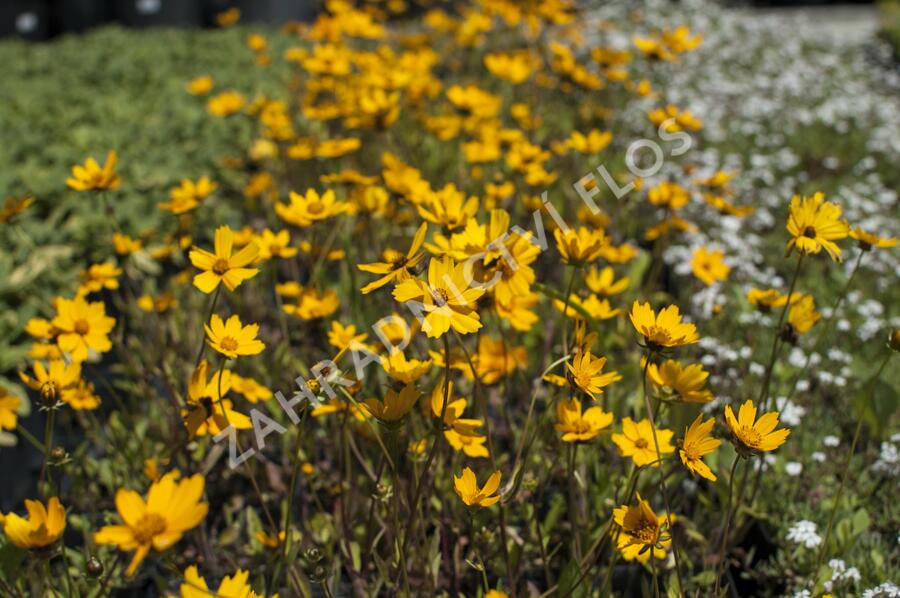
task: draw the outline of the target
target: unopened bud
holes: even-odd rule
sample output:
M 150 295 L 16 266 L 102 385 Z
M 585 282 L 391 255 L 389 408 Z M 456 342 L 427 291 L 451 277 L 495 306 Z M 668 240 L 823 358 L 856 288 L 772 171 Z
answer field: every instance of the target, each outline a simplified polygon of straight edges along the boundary
M 88 560 L 86 564 L 86 571 L 89 576 L 94 577 L 98 577 L 103 574 L 104 568 L 103 563 L 97 558 L 92 556 Z
M 889 346 L 892 350 L 896 352 L 900 352 L 900 329 L 894 329 L 891 333 L 889 339 Z

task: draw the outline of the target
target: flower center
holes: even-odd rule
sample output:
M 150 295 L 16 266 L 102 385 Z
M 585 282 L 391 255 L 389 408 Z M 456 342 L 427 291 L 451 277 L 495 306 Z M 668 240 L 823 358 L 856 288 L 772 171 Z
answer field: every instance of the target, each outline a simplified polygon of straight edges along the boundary
M 219 343 L 222 348 L 227 351 L 231 352 L 236 351 L 239 345 L 236 339 L 229 336 L 225 336 Z
M 804 229 L 803 234 L 803 236 L 811 239 L 815 239 L 816 237 L 816 229 L 812 226 L 808 226 Z
M 435 303 L 440 307 L 446 306 L 449 301 L 449 295 L 446 289 L 440 288 L 435 290 L 434 295 Z
M 642 520 L 639 527 L 629 532 L 629 533 L 641 543 L 647 545 L 655 545 L 657 540 L 657 528 L 650 521 Z
M 638 438 L 634 443 L 637 448 L 642 449 L 646 449 L 650 446 L 647 440 L 643 438 Z
M 758 431 L 754 428 L 746 426 L 741 426 L 738 435 L 740 440 L 746 445 L 751 448 L 756 448 L 760 446 L 762 437 Z
M 43 383 L 40 388 L 40 394 L 43 399 L 48 402 L 56 399 L 58 395 L 58 387 L 56 381 L 50 380 Z
M 229 262 L 225 259 L 219 258 L 213 265 L 212 270 L 214 273 L 220 276 L 225 274 L 229 269 Z
M 146 513 L 137 523 L 132 529 L 135 538 L 139 544 L 147 544 L 151 543 L 154 537 L 163 533 L 166 529 L 166 521 L 162 516 L 156 513 Z
M 74 331 L 78 334 L 83 336 L 88 334 L 90 330 L 90 325 L 88 321 L 84 319 L 79 319 L 74 322 Z
M 316 215 L 324 212 L 325 208 L 324 204 L 320 201 L 313 201 L 308 204 L 307 209 L 308 213 Z

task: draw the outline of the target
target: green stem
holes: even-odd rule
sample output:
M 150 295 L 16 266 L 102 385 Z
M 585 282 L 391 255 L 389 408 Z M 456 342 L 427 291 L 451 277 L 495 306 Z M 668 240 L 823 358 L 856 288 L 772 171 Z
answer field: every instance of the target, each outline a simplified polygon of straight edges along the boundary
M 740 460 L 740 455 L 735 455 L 729 477 L 729 489 L 728 500 L 726 505 L 725 514 L 723 525 L 723 534 L 720 548 L 719 561 L 716 567 L 717 570 L 715 587 L 713 596 L 718 596 L 721 582 L 721 578 L 724 571 L 727 560 L 728 537 L 732 518 L 732 505 L 734 485 L 734 481 L 738 464 Z M 738 496 L 738 505 L 735 505 L 735 513 L 739 504 L 740 496 Z

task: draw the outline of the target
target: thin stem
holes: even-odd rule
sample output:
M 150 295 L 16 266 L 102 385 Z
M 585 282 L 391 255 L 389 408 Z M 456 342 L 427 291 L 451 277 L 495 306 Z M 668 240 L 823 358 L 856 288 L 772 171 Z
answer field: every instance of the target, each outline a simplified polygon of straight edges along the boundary
M 48 468 L 48 463 L 52 446 L 54 423 L 56 406 L 48 408 L 47 416 L 45 420 L 45 427 L 43 449 L 44 455 L 39 480 L 40 492 L 46 499 L 47 493 L 44 482 L 49 479 Z
M 763 406 L 763 412 L 768 411 L 769 389 L 775 362 L 778 351 L 781 331 L 788 310 L 791 304 L 791 300 L 803 261 L 803 257 L 802 253 L 798 258 L 789 289 L 786 302 L 781 311 L 777 325 L 774 331 L 774 335 L 772 347 L 768 364 L 766 370 L 763 384 L 756 404 Z
M 568 311 L 577 271 L 579 270 L 573 266 L 570 275 L 565 296 L 564 307 L 560 321 L 560 326 L 562 327 L 563 353 L 568 353 Z
M 728 538 L 732 516 L 731 516 L 734 485 L 734 481 L 737 467 L 741 456 L 736 454 L 731 469 L 729 479 L 729 489 L 728 500 L 726 505 L 722 540 L 720 548 L 719 561 L 716 566 L 717 570 L 715 587 L 713 596 L 718 596 L 721 582 L 721 578 L 724 570 L 727 557 Z M 738 503 L 735 507 L 735 512 L 737 509 Z M 738 501 L 741 499 L 739 495 Z
M 221 290 L 221 282 L 217 287 L 209 306 L 206 317 L 203 324 L 207 324 L 210 320 L 216 306 Z M 201 336 L 201 338 L 194 368 L 195 369 L 200 365 L 206 344 L 205 331 Z

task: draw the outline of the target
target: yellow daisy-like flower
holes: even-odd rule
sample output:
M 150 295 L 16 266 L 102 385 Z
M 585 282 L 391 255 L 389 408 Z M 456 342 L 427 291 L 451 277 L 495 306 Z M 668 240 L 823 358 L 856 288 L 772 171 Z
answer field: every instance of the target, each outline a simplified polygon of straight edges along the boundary
M 420 216 L 429 222 L 445 227 L 451 231 L 465 225 L 469 218 L 473 217 L 478 209 L 478 197 L 472 196 L 466 199 L 465 193 L 458 190 L 452 182 L 435 192 L 428 192 L 425 201 L 416 206 Z
M 311 289 L 302 289 L 298 296 L 297 304 L 287 304 L 283 306 L 284 312 L 288 314 L 299 318 L 303 320 L 312 320 L 327 317 L 333 314 L 337 309 L 340 304 L 340 300 L 336 292 L 332 289 L 326 289 L 322 291 L 310 288 Z
M 255 355 L 261 353 L 265 348 L 265 344 L 260 340 L 256 338 L 259 331 L 259 325 L 254 323 L 243 326 L 239 316 L 234 314 L 224 322 L 218 315 L 213 314 L 209 324 L 203 325 L 208 338 L 207 342 L 214 350 L 232 359 L 245 355 Z
M 76 165 L 72 167 L 72 176 L 65 180 L 69 188 L 79 191 L 83 191 L 117 189 L 121 182 L 119 177 L 114 171 L 117 160 L 117 153 L 112 150 L 108 152 L 105 164 L 102 168 L 93 157 L 88 158 L 84 165 Z
M 455 265 L 451 258 L 445 257 L 440 259 L 432 259 L 429 264 L 427 282 L 414 278 L 403 281 L 396 286 L 393 292 L 394 298 L 400 302 L 418 302 L 425 317 L 421 327 L 429 338 L 439 338 L 451 328 L 461 334 L 467 334 L 479 330 L 482 326 L 475 302 L 484 294 L 484 288 L 470 288 L 471 277 L 466 274 L 465 264 Z
M 378 419 L 385 422 L 396 422 L 405 416 L 410 410 L 420 395 L 416 389 L 414 384 L 407 384 L 399 393 L 392 389 L 388 389 L 383 402 L 376 399 L 368 399 L 362 402 L 362 406 L 369 414 Z
M 660 456 L 658 458 L 653 436 L 653 428 L 648 418 L 635 422 L 627 416 L 622 422 L 623 429 L 621 434 L 617 433 L 612 434 L 612 439 L 619 449 L 620 453 L 623 457 L 631 457 L 637 467 L 647 466 L 658 467 L 662 455 L 673 453 L 676 448 L 670 443 L 674 433 L 668 429 L 657 428 L 656 433 Z
M 334 191 L 330 189 L 326 191 L 320 196 L 316 190 L 309 188 L 304 196 L 294 192 L 289 193 L 290 204 L 276 203 L 275 210 L 278 216 L 287 223 L 300 227 L 307 227 L 316 222 L 321 221 L 345 212 L 349 209 L 349 205 L 344 202 L 337 201 Z
M 765 413 L 756 420 L 757 409 L 751 400 L 748 400 L 741 405 L 736 419 L 731 407 L 726 405 L 725 412 L 726 423 L 732 434 L 739 450 L 747 454 L 758 454 L 775 450 L 785 442 L 791 431 L 785 428 L 776 430 L 779 420 L 779 413 L 776 411 Z
M 124 525 L 107 525 L 94 534 L 94 541 L 99 544 L 116 545 L 121 551 L 135 551 L 127 572 L 127 576 L 132 576 L 151 549 L 162 552 L 175 545 L 186 532 L 200 524 L 208 510 L 208 504 L 201 501 L 205 483 L 202 474 L 197 474 L 178 482 L 178 472 L 170 472 L 151 485 L 145 501 L 137 492 L 125 489 L 118 489 L 115 499 L 117 511 Z
M 85 295 L 102 291 L 104 289 L 114 290 L 119 288 L 118 276 L 122 275 L 122 270 L 112 263 L 107 262 L 100 264 L 92 264 L 87 270 L 80 272 L 81 285 L 78 291 L 78 295 Z
M 882 238 L 875 234 L 868 232 L 858 227 L 850 231 L 849 235 L 858 242 L 859 247 L 864 251 L 869 251 L 873 248 L 890 248 L 898 245 L 898 239 L 893 237 Z
M 569 297 L 568 308 L 563 300 L 555 299 L 553 304 L 556 309 L 562 312 L 565 310 L 566 316 L 579 320 L 583 320 L 582 311 L 586 313 L 592 318 L 596 320 L 605 320 L 613 318 L 620 314 L 622 310 L 612 308 L 608 299 L 599 299 L 597 295 L 592 294 L 583 300 L 578 296 L 573 294 Z
M 717 477 L 702 459 L 702 457 L 713 452 L 721 445 L 721 441 L 708 436 L 716 421 L 712 418 L 704 422 L 701 413 L 685 431 L 684 438 L 679 449 L 679 455 L 682 462 L 689 471 L 711 481 L 715 481 Z
M 140 251 L 143 247 L 143 242 L 139 239 L 134 239 L 126 235 L 117 232 L 113 234 L 112 241 L 116 253 L 120 255 L 129 255 Z
M 231 389 L 231 372 L 227 370 L 217 371 L 208 378 L 209 365 L 206 360 L 202 360 L 191 376 L 188 387 L 188 404 L 191 409 L 181 411 L 190 436 L 204 436 L 210 434 L 214 435 L 231 426 L 238 430 L 252 428 L 252 422 L 248 416 L 234 410 L 232 402 L 223 398 Z
M 255 236 L 254 241 L 260 249 L 258 257 L 259 261 L 275 258 L 280 258 L 282 259 L 294 257 L 299 252 L 299 248 L 291 246 L 290 232 L 286 229 L 274 232 L 266 227 L 258 236 Z
M 192 264 L 203 272 L 194 276 L 193 285 L 208 295 L 213 291 L 223 282 L 228 290 L 234 290 L 244 281 L 256 275 L 260 270 L 246 267 L 255 260 L 259 252 L 258 246 L 251 242 L 236 253 L 233 253 L 234 239 L 234 232 L 227 226 L 220 226 L 215 230 L 214 247 L 214 253 L 197 247 L 192 248 L 189 255 Z
M 749 303 L 763 310 L 770 309 L 776 307 L 783 307 L 789 300 L 788 296 L 776 290 L 771 288 L 763 290 L 761 289 L 751 288 L 747 293 L 747 299 Z M 796 303 L 802 296 L 800 292 L 796 292 L 791 295 L 790 300 L 791 304 Z
M 608 297 L 619 294 L 627 290 L 630 284 L 630 280 L 627 276 L 617 280 L 615 278 L 615 272 L 612 267 L 608 266 L 599 271 L 596 267 L 591 267 L 586 276 L 585 281 L 588 287 L 593 293 Z
M 47 367 L 40 361 L 35 361 L 32 367 L 34 379 L 20 371 L 19 376 L 27 386 L 39 392 L 42 399 L 47 403 L 53 403 L 60 399 L 63 392 L 75 386 L 80 381 L 81 373 L 81 363 L 68 364 L 61 359 L 51 359 Z
M 214 86 L 214 79 L 210 76 L 199 76 L 190 80 L 185 87 L 186 91 L 190 94 L 199 96 L 206 95 L 211 92 Z
M 583 352 L 579 349 L 573 358 L 572 363 L 565 364 L 576 386 L 592 397 L 603 393 L 602 388 L 623 378 L 616 371 L 601 373 L 607 361 L 605 357 L 593 357 L 590 350 Z
M 792 304 L 788 313 L 788 321 L 794 331 L 801 334 L 806 332 L 814 326 L 821 318 L 822 314 L 815 309 L 813 296 L 809 295 L 805 295 L 797 301 Z
M 184 582 L 179 586 L 180 598 L 210 598 L 214 596 L 225 598 L 263 598 L 263 594 L 256 593 L 248 582 L 249 578 L 249 571 L 239 569 L 231 576 L 224 576 L 217 590 L 210 590 L 205 579 L 200 576 L 196 566 L 190 566 L 184 572 Z
M 0 223 L 6 224 L 10 223 L 25 211 L 28 207 L 34 203 L 35 198 L 29 194 L 19 198 L 15 197 L 7 197 L 0 208 Z
M 14 513 L 0 514 L 0 524 L 8 540 L 17 547 L 24 549 L 44 548 L 57 542 L 64 532 L 66 525 L 65 509 L 57 497 L 51 497 L 46 506 L 38 500 L 25 500 L 25 506 L 28 513 L 27 519 Z
M 585 227 L 580 227 L 576 229 L 568 229 L 564 232 L 558 228 L 554 230 L 554 235 L 560 255 L 565 263 L 577 265 L 593 261 L 599 257 L 607 242 L 603 229 L 589 229 Z
M 810 197 L 794 196 L 791 201 L 788 220 L 786 228 L 792 236 L 787 245 L 788 256 L 795 247 L 800 255 L 818 254 L 823 248 L 834 261 L 841 261 L 842 251 L 835 242 L 849 236 L 850 228 L 846 221 L 840 219 L 842 211 L 840 205 L 825 201 L 823 192 L 818 192 Z
M 425 254 L 419 252 L 423 244 L 427 230 L 427 223 L 422 223 L 416 233 L 409 249 L 405 254 L 389 248 L 383 252 L 384 262 L 377 262 L 356 265 L 360 270 L 382 276 L 380 278 L 368 284 L 361 289 L 362 294 L 367 294 L 392 282 L 400 282 L 411 278 L 416 267 L 421 261 Z
M 462 501 L 468 506 L 488 507 L 496 503 L 500 500 L 500 496 L 494 494 L 499 487 L 501 476 L 501 471 L 496 471 L 488 478 L 483 487 L 479 488 L 475 474 L 470 468 L 466 467 L 463 471 L 461 477 L 454 476 L 454 487 L 456 492 Z
M 646 364 L 647 372 L 647 377 L 655 387 L 668 394 L 675 393 L 680 400 L 696 403 L 707 403 L 713 399 L 712 391 L 704 388 L 710 372 L 705 371 L 701 364 L 693 364 L 683 367 L 675 360 L 667 360 L 660 365 L 652 363 Z M 642 366 L 646 363 L 642 360 Z
M 0 386 L 0 429 L 13 430 L 16 428 L 18 419 L 18 411 L 23 401 L 18 397 L 10 394 L 6 388 Z
M 637 300 L 633 303 L 630 318 L 634 328 L 643 336 L 648 348 L 655 349 L 673 347 L 695 343 L 700 340 L 694 324 L 683 322 L 678 306 L 670 305 L 660 311 L 658 315 L 654 312 L 649 302 L 641 303 Z
M 691 262 L 691 267 L 694 275 L 707 285 L 711 285 L 718 281 L 722 281 L 726 280 L 731 269 L 724 261 L 724 252 L 717 250 L 711 251 L 705 247 L 700 247 L 694 252 Z
M 651 556 L 660 559 L 666 558 L 666 550 L 671 544 L 671 536 L 668 532 L 670 525 L 666 518 L 657 516 L 647 501 L 637 494 L 637 505 L 622 505 L 614 510 L 614 521 L 620 528 L 618 536 L 617 547 L 626 561 L 637 560 L 642 563 L 648 562 Z
M 422 361 L 415 359 L 407 359 L 404 353 L 397 349 L 393 349 L 389 356 L 382 357 L 381 362 L 383 367 L 389 376 L 400 382 L 407 384 L 414 382 L 428 372 L 432 366 L 432 360 L 426 360 Z
M 230 116 L 239 112 L 245 107 L 247 102 L 245 97 L 240 93 L 234 90 L 226 90 L 218 94 L 209 98 L 207 102 L 207 111 L 214 116 L 221 117 L 225 117 Z
M 575 397 L 559 402 L 556 409 L 557 422 L 555 428 L 557 432 L 562 432 L 562 442 L 586 442 L 599 435 L 601 431 L 612 423 L 614 418 L 613 414 L 605 412 L 599 407 L 595 406 L 582 411 L 582 402 Z
M 53 326 L 58 330 L 57 343 L 61 351 L 68 353 L 74 362 L 84 362 L 88 357 L 89 351 L 93 350 L 99 353 L 105 353 L 113 347 L 108 335 L 115 325 L 115 319 L 106 315 L 104 302 L 86 302 L 83 297 L 76 297 L 71 300 L 58 298 L 56 302 L 57 315 L 52 320 Z
M 217 189 L 217 184 L 211 180 L 207 176 L 203 176 L 195 182 L 188 179 L 183 179 L 177 187 L 173 187 L 170 191 L 170 201 L 166 203 L 157 204 L 159 208 L 170 212 L 177 215 L 187 213 L 195 208 L 207 197 Z

